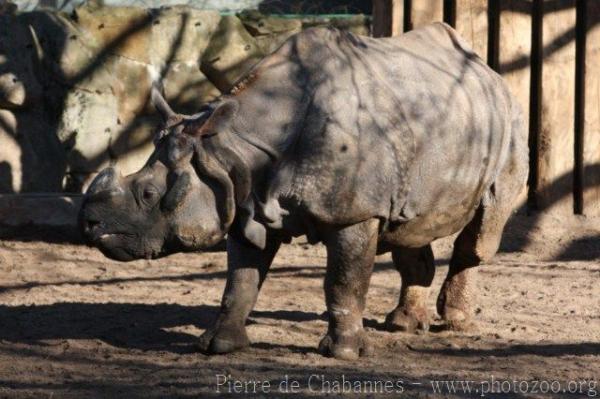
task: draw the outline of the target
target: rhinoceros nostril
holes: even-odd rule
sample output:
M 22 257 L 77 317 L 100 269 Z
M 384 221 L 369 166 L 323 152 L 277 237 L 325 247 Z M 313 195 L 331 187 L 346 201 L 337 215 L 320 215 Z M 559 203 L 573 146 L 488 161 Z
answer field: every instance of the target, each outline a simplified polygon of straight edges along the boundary
M 91 219 L 87 219 L 85 222 L 85 230 L 88 232 L 92 232 L 102 227 L 103 223 L 100 221 Z

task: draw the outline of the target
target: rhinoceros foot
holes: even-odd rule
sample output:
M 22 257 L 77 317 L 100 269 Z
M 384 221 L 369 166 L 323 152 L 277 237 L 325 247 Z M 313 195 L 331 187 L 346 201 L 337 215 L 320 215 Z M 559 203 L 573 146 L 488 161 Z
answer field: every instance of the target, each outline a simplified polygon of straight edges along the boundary
M 400 331 L 413 333 L 417 332 L 417 330 L 425 332 L 429 330 L 430 320 L 429 311 L 425 308 L 416 308 L 408 309 L 404 307 L 398 307 L 386 316 L 385 323 L 385 328 L 389 331 L 393 332 Z
M 228 353 L 248 347 L 250 343 L 246 331 L 243 326 L 239 328 L 228 327 L 224 328 L 216 328 L 205 331 L 200 338 L 200 341 L 198 345 L 201 351 L 210 354 L 221 354 Z
M 356 334 L 352 335 L 340 334 L 334 337 L 330 332 L 320 341 L 318 351 L 325 356 L 330 356 L 342 360 L 355 360 L 361 357 L 367 357 L 373 355 L 373 349 L 367 338 L 366 334 L 363 329 Z
M 475 282 L 476 276 L 476 268 L 467 268 L 450 274 L 444 282 L 440 291 L 437 301 L 437 310 L 444 322 L 443 329 L 448 330 L 462 332 L 473 332 L 477 331 L 477 327 L 473 317 L 473 305 L 476 288 Z
M 478 331 L 478 327 L 476 322 L 467 313 L 462 310 L 456 308 L 450 307 L 446 307 L 444 311 L 443 320 L 444 321 L 443 328 L 445 330 L 451 331 L 473 333 Z

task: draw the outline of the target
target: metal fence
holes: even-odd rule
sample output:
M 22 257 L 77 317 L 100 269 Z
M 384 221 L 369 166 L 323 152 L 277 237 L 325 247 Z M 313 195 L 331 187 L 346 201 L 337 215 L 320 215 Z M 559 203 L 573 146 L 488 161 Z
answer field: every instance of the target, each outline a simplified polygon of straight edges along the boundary
M 529 182 L 528 204 L 530 209 L 551 210 L 559 214 L 570 213 L 600 216 L 600 0 L 373 0 L 373 33 L 377 36 L 395 35 L 434 21 L 443 21 L 455 27 L 471 44 L 476 52 L 504 77 L 524 108 L 528 118 L 530 137 L 531 172 Z

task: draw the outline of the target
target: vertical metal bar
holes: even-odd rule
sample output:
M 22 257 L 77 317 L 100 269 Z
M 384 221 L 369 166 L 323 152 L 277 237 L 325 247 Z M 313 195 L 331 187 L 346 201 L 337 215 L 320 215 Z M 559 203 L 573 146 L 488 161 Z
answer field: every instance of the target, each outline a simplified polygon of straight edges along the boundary
M 576 32 L 575 100 L 574 153 L 574 179 L 573 183 L 574 209 L 575 214 L 584 214 L 584 200 L 583 195 L 584 187 L 584 145 L 585 123 L 585 87 L 587 26 L 587 0 L 577 0 Z
M 409 31 L 413 29 L 412 16 L 412 0 L 405 0 L 404 3 L 404 12 L 403 19 L 404 17 L 403 26 L 403 31 L 405 32 Z
M 531 42 L 532 46 L 531 55 L 530 106 L 529 142 L 530 158 L 529 190 L 528 195 L 528 204 L 530 209 L 537 209 L 538 207 L 536 196 L 539 184 L 539 155 L 538 146 L 541 124 L 541 114 L 542 78 L 543 54 L 543 0 L 534 0 L 532 14 L 532 38 Z
M 373 37 L 386 37 L 391 36 L 392 25 L 392 21 L 390 17 L 391 13 L 388 0 L 373 0 L 372 9 L 372 20 L 371 33 Z
M 490 67 L 496 71 L 499 71 L 499 47 L 500 25 L 500 0 L 488 0 L 488 47 L 487 62 Z
M 444 0 L 443 11 L 443 21 L 454 28 L 456 27 L 456 0 Z

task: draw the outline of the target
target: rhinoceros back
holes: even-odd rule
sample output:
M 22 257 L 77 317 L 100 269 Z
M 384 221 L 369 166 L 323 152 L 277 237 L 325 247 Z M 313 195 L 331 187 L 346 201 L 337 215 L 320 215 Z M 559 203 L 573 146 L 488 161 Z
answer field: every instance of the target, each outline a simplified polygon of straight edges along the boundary
M 499 77 L 445 24 L 435 24 L 394 38 L 379 39 L 357 36 L 331 29 L 317 29 L 302 32 L 292 44 L 308 79 L 305 86 L 312 94 L 300 134 L 281 166 L 274 192 L 282 198 L 291 199 L 317 220 L 328 223 L 351 223 L 377 216 L 390 223 L 404 223 L 423 216 L 456 230 L 466 215 L 474 211 L 484 192 L 493 182 L 505 158 L 509 146 L 511 98 Z

